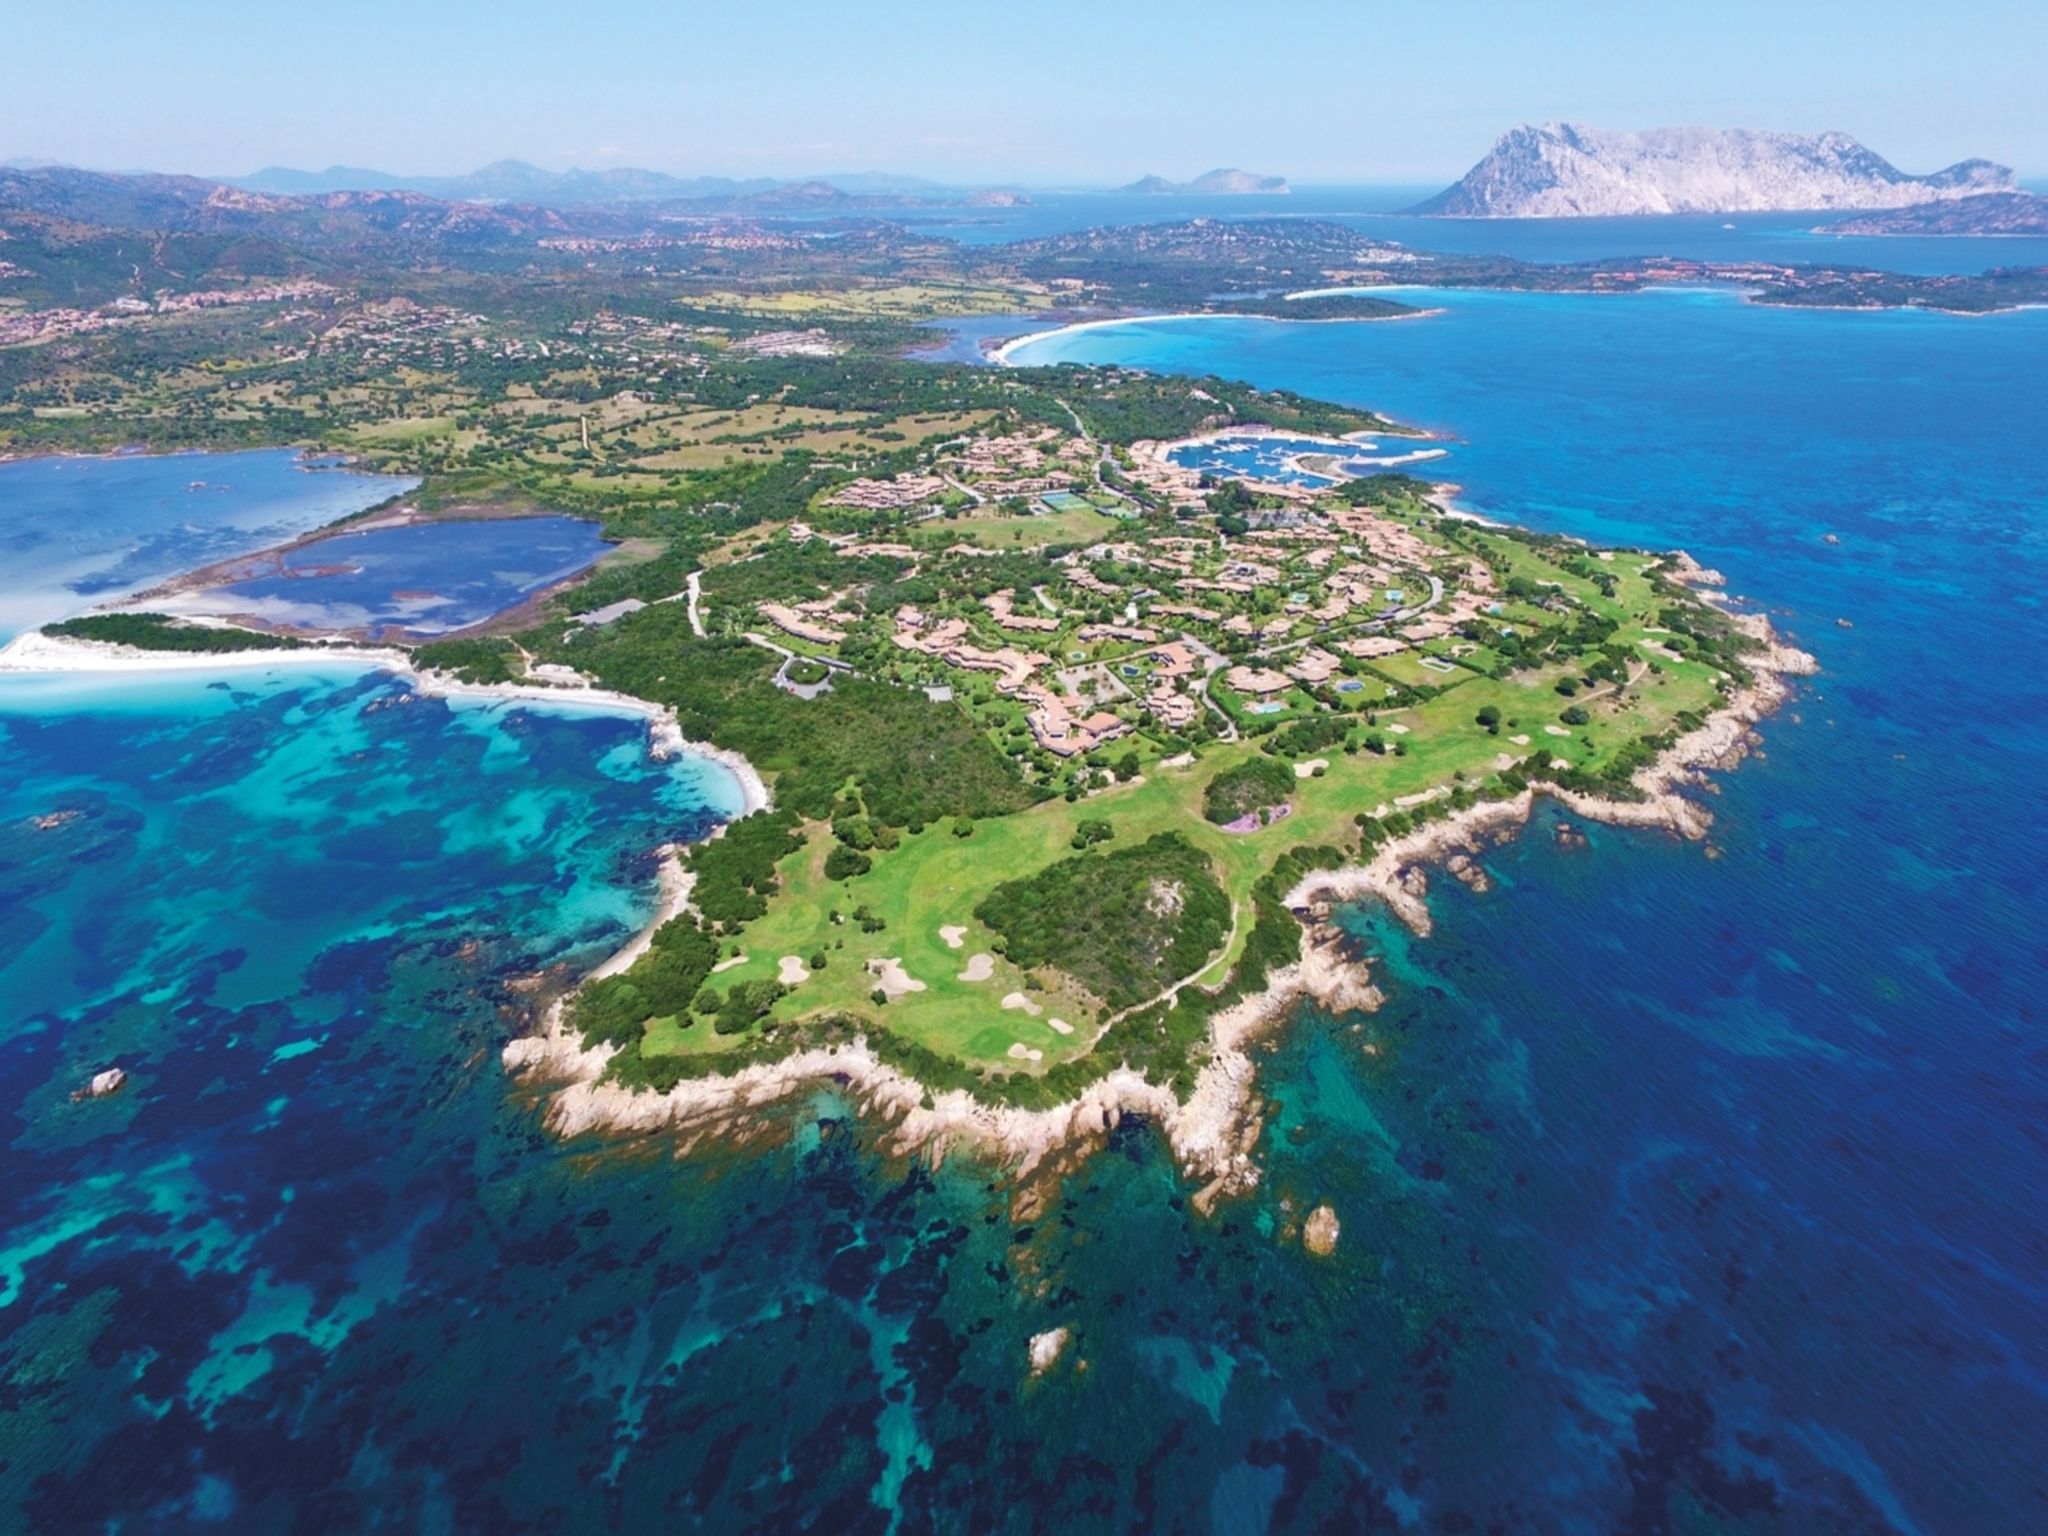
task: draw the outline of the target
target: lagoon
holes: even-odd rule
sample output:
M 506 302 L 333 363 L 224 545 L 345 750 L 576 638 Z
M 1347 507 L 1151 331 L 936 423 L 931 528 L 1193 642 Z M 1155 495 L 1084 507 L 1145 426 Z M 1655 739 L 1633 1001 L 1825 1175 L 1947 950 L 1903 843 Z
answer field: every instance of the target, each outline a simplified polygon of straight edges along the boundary
M 227 453 L 131 454 L 100 457 L 52 456 L 0 462 L 0 550 L 7 572 L 0 584 L 0 643 L 25 630 L 148 587 L 181 572 L 276 545 L 408 491 L 418 483 L 410 477 L 360 474 L 283 449 Z
M 403 526 L 341 531 L 281 552 L 261 574 L 243 575 L 172 604 L 248 616 L 269 625 L 322 633 L 345 633 L 364 639 L 438 636 L 478 624 L 590 568 L 610 547 L 593 523 L 561 515 L 420 521 Z

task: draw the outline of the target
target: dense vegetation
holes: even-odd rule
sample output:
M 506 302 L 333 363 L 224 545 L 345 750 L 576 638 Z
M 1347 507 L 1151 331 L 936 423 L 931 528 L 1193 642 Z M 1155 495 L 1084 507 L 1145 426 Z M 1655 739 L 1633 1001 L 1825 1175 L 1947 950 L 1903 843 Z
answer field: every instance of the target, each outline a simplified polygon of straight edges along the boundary
M 1268 757 L 1256 757 L 1219 773 L 1206 785 L 1203 808 L 1206 819 L 1218 825 L 1226 825 L 1244 816 L 1286 802 L 1297 779 L 1291 766 Z
M 1084 854 L 1059 861 L 1030 876 L 999 885 L 975 910 L 976 918 L 1004 937 L 1007 957 L 1021 967 L 1055 966 L 1114 1009 L 1136 1005 L 1197 968 L 1223 943 L 1230 923 L 1231 905 L 1202 854 L 1177 833 L 1162 833 L 1134 847 L 1107 854 Z
M 494 684 L 514 681 L 521 675 L 518 652 L 510 641 L 500 638 L 459 638 L 436 641 L 417 647 L 413 653 L 414 661 L 423 668 L 450 673 L 466 682 L 478 684 Z
M 256 650 L 304 648 L 308 643 L 292 637 L 256 633 L 240 629 L 217 628 L 184 624 L 164 613 L 124 612 L 98 615 L 89 615 L 44 626 L 45 633 L 68 638 L 126 645 L 146 650 L 216 654 Z
M 798 817 L 786 808 L 729 822 L 718 836 L 692 849 L 687 866 L 697 877 L 691 901 L 704 918 L 723 932 L 730 932 L 766 911 L 766 898 L 777 890 L 775 864 L 801 845 Z
M 819 698 L 802 701 L 770 685 L 774 656 L 739 640 L 698 639 L 691 634 L 682 604 L 665 604 L 630 615 L 605 629 L 561 636 L 549 658 L 576 665 L 606 686 L 675 707 L 685 735 L 739 751 L 764 772 L 775 774 L 778 804 L 809 818 L 828 819 L 844 786 L 857 784 L 870 817 L 892 826 L 923 826 L 949 816 L 993 816 L 1021 809 L 1039 798 L 1010 760 L 956 705 L 933 702 L 917 691 L 845 676 Z
M 586 1045 L 608 1044 L 637 1051 L 644 1022 L 651 1017 L 686 1017 L 692 1000 L 702 987 L 718 957 L 718 944 L 691 914 L 683 914 L 662 925 L 653 936 L 649 950 L 626 972 L 586 985 L 571 1001 L 567 1021 L 582 1035 Z

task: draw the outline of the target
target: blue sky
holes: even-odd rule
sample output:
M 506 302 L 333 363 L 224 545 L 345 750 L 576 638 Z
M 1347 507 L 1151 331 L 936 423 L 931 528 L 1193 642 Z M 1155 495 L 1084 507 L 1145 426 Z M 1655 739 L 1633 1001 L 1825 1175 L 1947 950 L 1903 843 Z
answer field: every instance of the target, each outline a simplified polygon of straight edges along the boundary
M 267 164 L 350 164 L 411 173 L 455 172 L 509 155 L 552 167 L 637 165 L 684 173 L 779 175 L 872 169 L 1041 184 L 1113 183 L 1153 171 L 1179 177 L 1229 163 L 1309 182 L 1448 181 L 1515 122 L 1564 117 L 1617 128 L 1686 123 L 1852 133 L 1909 171 L 1924 171 L 1973 154 L 2048 174 L 2048 1 L 1774 0 L 1692 5 L 1463 0 L 1248 5 L 1130 0 L 1020 4 L 770 0 L 749 4 L 392 0 L 320 5 L 19 0 L 4 28 L 8 83 L 0 95 L 0 158 L 39 157 L 101 167 L 239 174 Z

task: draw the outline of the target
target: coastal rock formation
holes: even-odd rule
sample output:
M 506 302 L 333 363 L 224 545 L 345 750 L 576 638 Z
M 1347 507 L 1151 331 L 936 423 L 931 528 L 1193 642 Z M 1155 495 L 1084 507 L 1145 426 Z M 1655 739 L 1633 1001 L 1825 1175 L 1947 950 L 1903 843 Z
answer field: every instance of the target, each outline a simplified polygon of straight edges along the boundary
M 119 1092 L 126 1085 L 127 1075 L 120 1067 L 113 1067 L 95 1074 L 84 1088 L 74 1095 L 75 1098 L 90 1099 L 104 1098 Z
M 1031 1373 L 1034 1377 L 1043 1375 L 1058 1361 L 1070 1338 L 1070 1330 L 1064 1325 L 1031 1336 L 1028 1347 Z
M 1981 159 L 1967 160 L 1928 175 L 1909 175 L 1844 133 L 1806 135 L 1687 127 L 1625 132 L 1554 122 L 1513 128 L 1459 183 L 1407 212 L 1452 217 L 1569 217 L 1819 209 L 1889 209 L 2018 191 L 2011 169 Z
M 1325 1258 L 1335 1252 L 1340 1233 L 1340 1223 L 1333 1208 L 1327 1204 L 1321 1204 L 1306 1217 L 1303 1229 L 1303 1244 L 1310 1253 Z

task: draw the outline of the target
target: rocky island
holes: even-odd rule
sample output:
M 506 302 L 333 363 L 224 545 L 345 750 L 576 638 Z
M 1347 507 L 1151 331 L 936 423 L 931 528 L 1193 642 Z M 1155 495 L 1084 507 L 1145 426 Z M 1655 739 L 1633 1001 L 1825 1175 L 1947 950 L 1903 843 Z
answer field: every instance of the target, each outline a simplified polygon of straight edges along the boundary
M 1564 122 L 1520 126 L 1503 135 L 1484 158 L 1456 184 L 1407 212 L 1429 216 L 1475 218 L 1539 218 L 1832 209 L 1887 209 L 2016 192 L 2012 170 L 1983 159 L 1966 160 L 1925 176 L 1904 173 L 1845 133 L 1807 135 L 1685 127 L 1623 132 Z
M 1217 168 L 1186 182 L 1175 182 L 1157 175 L 1148 175 L 1118 190 L 1125 195 L 1271 195 L 1288 193 L 1291 189 L 1285 177 L 1249 172 L 1234 168 Z

